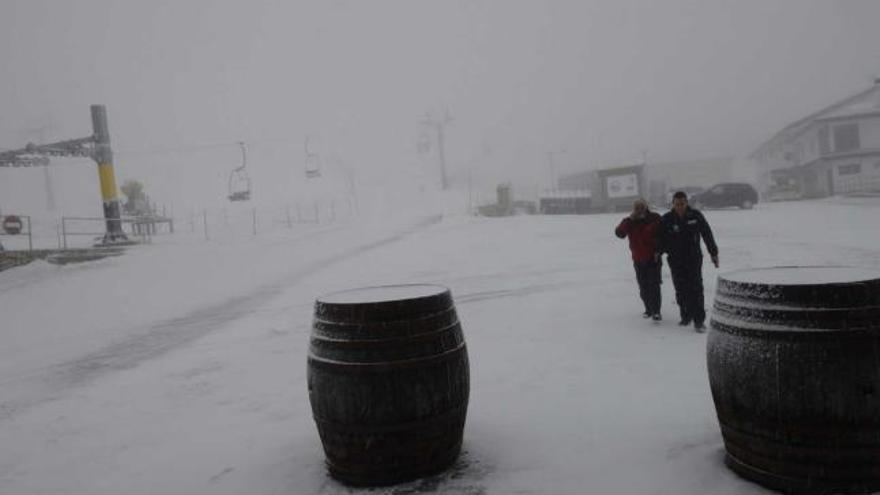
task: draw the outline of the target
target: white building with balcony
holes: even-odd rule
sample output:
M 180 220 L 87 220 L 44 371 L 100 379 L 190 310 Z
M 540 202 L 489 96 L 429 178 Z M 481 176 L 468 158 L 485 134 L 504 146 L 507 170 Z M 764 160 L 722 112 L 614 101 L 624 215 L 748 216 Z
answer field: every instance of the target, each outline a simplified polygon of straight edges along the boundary
M 872 87 L 821 110 L 791 124 L 778 132 L 749 156 L 758 164 L 759 188 L 765 196 L 788 193 L 801 197 L 822 197 L 837 194 L 880 193 L 880 79 L 876 79 Z

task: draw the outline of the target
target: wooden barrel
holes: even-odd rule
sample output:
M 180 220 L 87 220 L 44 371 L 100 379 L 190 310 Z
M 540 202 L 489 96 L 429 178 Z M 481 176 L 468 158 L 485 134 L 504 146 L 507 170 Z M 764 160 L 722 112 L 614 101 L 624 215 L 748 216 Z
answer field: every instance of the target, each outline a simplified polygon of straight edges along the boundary
M 334 293 L 320 298 L 316 302 L 308 360 L 308 390 L 313 414 L 324 449 L 330 474 L 344 483 L 359 486 L 377 486 L 402 482 L 442 471 L 455 461 L 460 452 L 469 396 L 469 366 L 466 345 L 450 291 L 445 287 L 430 285 L 401 285 L 358 289 Z
M 867 493 L 880 490 L 880 271 L 833 267 L 782 267 L 736 272 L 719 277 L 707 341 L 707 360 L 710 385 L 726 450 L 726 464 L 737 473 L 770 488 L 792 493 Z

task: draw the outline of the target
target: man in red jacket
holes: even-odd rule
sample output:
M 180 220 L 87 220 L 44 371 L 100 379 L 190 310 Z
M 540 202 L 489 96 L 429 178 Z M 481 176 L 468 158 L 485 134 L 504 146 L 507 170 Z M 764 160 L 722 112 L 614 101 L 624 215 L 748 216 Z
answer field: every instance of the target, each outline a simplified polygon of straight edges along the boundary
M 661 321 L 661 262 L 655 255 L 657 248 L 657 234 L 660 224 L 660 215 L 650 211 L 646 202 L 642 198 L 634 201 L 632 213 L 620 222 L 615 231 L 616 236 L 622 239 L 628 237 L 641 298 L 646 308 L 642 318 L 651 318 L 655 321 Z

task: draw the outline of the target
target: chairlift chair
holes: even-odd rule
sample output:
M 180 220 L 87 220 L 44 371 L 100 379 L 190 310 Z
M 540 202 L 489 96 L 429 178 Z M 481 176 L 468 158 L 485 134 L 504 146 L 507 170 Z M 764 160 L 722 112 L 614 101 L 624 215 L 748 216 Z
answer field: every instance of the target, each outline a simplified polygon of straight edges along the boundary
M 239 142 L 242 154 L 242 165 L 231 171 L 228 182 L 228 199 L 233 202 L 250 200 L 251 194 L 251 180 L 246 171 L 246 150 L 243 142 Z

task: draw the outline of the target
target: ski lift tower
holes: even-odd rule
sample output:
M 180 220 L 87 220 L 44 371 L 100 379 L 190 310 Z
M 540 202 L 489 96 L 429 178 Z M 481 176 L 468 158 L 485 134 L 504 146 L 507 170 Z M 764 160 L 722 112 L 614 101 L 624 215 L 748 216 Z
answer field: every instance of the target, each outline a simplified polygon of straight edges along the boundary
M 123 242 L 128 240 L 122 228 L 120 203 L 118 195 L 114 168 L 112 162 L 112 152 L 110 141 L 109 129 L 105 105 L 91 105 L 91 113 L 94 136 L 94 146 L 92 158 L 97 162 L 106 228 L 106 232 L 103 239 L 104 244 Z
M 438 119 L 433 117 L 429 112 L 420 122 L 423 127 L 436 131 L 437 135 L 437 142 L 438 158 L 440 167 L 441 189 L 445 191 L 448 187 L 448 182 L 446 169 L 445 148 L 445 126 L 452 122 L 452 118 L 447 108 L 443 117 Z
M 91 113 L 93 134 L 88 137 L 47 144 L 28 144 L 22 149 L 0 152 L 0 167 L 8 167 L 49 166 L 50 157 L 90 157 L 97 163 L 106 229 L 100 244 L 104 245 L 129 243 L 128 239 L 122 228 L 120 203 L 117 191 L 114 168 L 112 162 L 113 158 L 105 105 L 91 105 Z
M 305 177 L 310 179 L 322 177 L 320 156 L 310 150 L 309 141 L 308 136 L 305 141 L 305 151 L 306 155 L 305 168 Z

